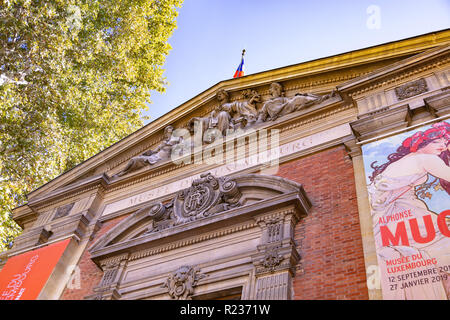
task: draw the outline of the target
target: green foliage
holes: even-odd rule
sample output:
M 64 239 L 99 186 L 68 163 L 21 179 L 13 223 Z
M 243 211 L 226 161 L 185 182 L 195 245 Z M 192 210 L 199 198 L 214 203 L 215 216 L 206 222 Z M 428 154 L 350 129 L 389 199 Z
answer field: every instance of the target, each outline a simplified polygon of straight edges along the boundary
M 61 0 L 45 1 L 9 0 L 0 3 L 0 240 L 20 234 L 20 229 L 11 218 L 10 212 L 13 208 L 26 202 L 26 194 L 129 134 L 143 125 L 142 111 L 148 108 L 151 90 L 162 92 L 166 89 L 162 68 L 170 48 L 168 39 L 176 27 L 177 7 L 181 6 L 183 0 Z M 1 240 L 0 251 L 7 248 Z

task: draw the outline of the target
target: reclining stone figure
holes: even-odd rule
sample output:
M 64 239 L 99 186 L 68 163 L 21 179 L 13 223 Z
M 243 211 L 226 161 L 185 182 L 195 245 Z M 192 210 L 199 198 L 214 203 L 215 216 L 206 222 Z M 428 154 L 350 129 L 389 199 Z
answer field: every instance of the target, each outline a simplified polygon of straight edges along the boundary
M 164 136 L 163 140 L 158 146 L 155 150 L 149 150 L 138 156 L 131 158 L 128 163 L 126 167 L 121 171 L 112 177 L 119 177 L 142 168 L 149 165 L 152 165 L 162 160 L 170 158 L 173 147 L 182 142 L 182 137 L 176 137 L 172 135 L 173 130 L 174 130 L 172 126 L 167 126 L 164 131 Z

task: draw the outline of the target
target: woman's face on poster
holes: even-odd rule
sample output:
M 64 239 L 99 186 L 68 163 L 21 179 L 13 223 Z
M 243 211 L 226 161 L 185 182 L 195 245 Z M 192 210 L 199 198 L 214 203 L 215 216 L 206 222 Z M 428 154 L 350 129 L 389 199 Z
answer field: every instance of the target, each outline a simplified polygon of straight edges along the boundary
M 422 153 L 439 155 L 441 153 L 446 150 L 447 150 L 447 140 L 444 138 L 440 138 L 432 141 L 425 146 L 419 149 L 418 152 Z

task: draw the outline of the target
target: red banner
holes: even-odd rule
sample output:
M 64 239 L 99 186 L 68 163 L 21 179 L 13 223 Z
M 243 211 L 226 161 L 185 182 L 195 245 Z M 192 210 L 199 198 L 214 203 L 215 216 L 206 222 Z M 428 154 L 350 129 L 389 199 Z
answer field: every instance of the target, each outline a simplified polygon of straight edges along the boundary
M 47 246 L 9 258 L 6 264 L 0 272 L 0 300 L 35 300 L 38 296 L 51 274 L 71 239 L 67 239 Z

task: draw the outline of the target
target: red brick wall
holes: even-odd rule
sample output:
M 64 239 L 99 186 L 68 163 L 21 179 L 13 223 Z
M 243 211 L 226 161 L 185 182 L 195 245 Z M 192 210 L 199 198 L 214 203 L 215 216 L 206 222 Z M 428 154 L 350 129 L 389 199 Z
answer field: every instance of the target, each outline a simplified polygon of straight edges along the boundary
M 89 243 L 82 256 L 77 266 L 80 268 L 80 284 L 79 289 L 70 289 L 66 288 L 61 296 L 60 300 L 83 300 L 85 296 L 93 294 L 93 288 L 99 284 L 103 274 L 103 272 L 90 258 L 91 256 L 88 250 L 92 244 L 98 240 L 98 239 L 112 228 L 117 225 L 120 221 L 129 215 L 125 215 L 120 217 L 113 219 L 104 223 L 101 228 L 95 235 L 93 239 Z
M 362 243 L 359 220 L 352 162 L 346 154 L 344 147 L 336 147 L 285 163 L 281 165 L 277 175 L 297 182 L 302 184 L 313 205 L 309 215 L 297 224 L 295 232 L 295 238 L 301 258 L 303 273 L 299 265 L 294 281 L 295 299 L 308 299 L 313 300 L 328 299 L 368 299 Z

